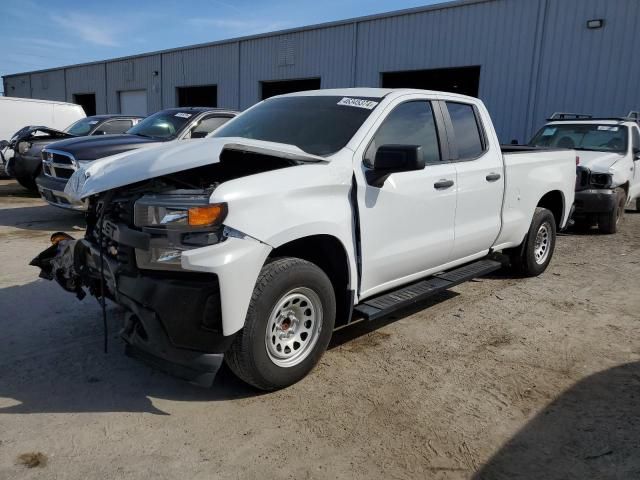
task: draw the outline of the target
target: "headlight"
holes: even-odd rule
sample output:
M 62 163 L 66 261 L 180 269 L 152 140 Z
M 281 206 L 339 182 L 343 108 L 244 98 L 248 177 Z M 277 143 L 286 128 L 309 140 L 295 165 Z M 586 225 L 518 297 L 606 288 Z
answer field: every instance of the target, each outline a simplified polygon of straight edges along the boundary
M 136 249 L 136 260 L 139 268 L 156 269 L 180 269 L 182 251 L 217 243 L 222 236 L 222 223 L 227 213 L 227 207 L 225 203 L 209 204 L 209 195 L 170 194 L 168 195 L 145 195 L 136 202 L 134 208 L 134 225 L 153 235 L 149 251 Z
M 595 187 L 600 188 L 609 188 L 612 184 L 612 174 L 596 173 L 592 173 L 590 177 L 590 184 Z
M 217 226 L 221 224 L 227 213 L 226 204 L 208 204 L 208 197 L 167 195 L 165 196 L 146 196 L 137 201 L 134 208 L 134 224 L 139 227 L 154 227 L 170 229 L 190 230 Z
M 28 152 L 32 145 L 32 144 L 26 141 L 23 141 L 18 143 L 18 152 L 22 155 L 23 155 Z

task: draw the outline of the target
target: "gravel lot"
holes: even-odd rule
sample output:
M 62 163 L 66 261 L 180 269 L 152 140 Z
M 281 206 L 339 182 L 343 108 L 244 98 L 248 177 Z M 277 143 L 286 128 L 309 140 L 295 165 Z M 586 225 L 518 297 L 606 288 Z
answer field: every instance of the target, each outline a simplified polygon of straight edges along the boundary
M 102 325 L 97 301 L 87 298 L 81 303 L 52 283 L 37 278 L 38 271 L 27 263 L 48 244 L 48 234 L 59 229 L 81 236 L 83 216 L 49 207 L 10 181 L 1 180 L 0 195 L 0 478 L 85 479 L 139 478 L 230 479 L 393 478 L 476 479 L 640 479 L 640 213 L 628 212 L 621 234 L 606 236 L 595 234 L 562 234 L 550 269 L 540 278 L 522 280 L 501 274 L 465 284 L 417 309 L 378 323 L 358 325 L 336 333 L 329 352 L 310 376 L 290 389 L 270 394 L 258 394 L 223 370 L 212 389 L 199 388 L 154 371 L 125 356 L 116 334 L 121 312 L 110 308 L 111 348 L 106 356 L 102 351 Z M 32 469 L 20 463 L 19 455 L 41 453 Z

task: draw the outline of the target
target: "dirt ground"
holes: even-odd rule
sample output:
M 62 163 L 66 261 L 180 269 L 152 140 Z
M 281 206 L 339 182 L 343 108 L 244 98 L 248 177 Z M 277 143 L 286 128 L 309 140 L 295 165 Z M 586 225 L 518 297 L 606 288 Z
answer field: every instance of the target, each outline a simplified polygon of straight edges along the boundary
M 465 284 L 414 310 L 378 323 L 358 325 L 338 332 L 318 368 L 302 382 L 281 392 L 258 394 L 223 370 L 211 389 L 199 388 L 155 371 L 125 356 L 116 332 L 120 312 L 110 308 L 111 349 L 103 354 L 101 316 L 95 299 L 80 302 L 54 284 L 40 279 L 28 262 L 47 245 L 49 233 L 59 230 L 81 235 L 83 216 L 49 207 L 8 180 L 0 183 L 0 478 L 77 479 L 210 479 L 422 478 L 431 479 L 640 479 L 640 213 L 628 212 L 621 233 L 611 236 L 563 233 L 549 270 L 537 279 L 517 279 L 505 273 Z

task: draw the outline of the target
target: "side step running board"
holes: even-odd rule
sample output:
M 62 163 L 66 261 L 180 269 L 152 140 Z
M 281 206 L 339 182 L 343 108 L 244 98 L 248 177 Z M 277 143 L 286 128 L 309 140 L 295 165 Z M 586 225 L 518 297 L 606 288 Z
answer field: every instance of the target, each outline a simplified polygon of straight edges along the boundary
M 497 261 L 485 259 L 430 277 L 426 279 L 387 293 L 366 300 L 362 303 L 354 307 L 354 311 L 368 320 L 374 320 L 422 301 L 436 294 L 467 281 L 488 274 L 501 268 L 502 264 Z

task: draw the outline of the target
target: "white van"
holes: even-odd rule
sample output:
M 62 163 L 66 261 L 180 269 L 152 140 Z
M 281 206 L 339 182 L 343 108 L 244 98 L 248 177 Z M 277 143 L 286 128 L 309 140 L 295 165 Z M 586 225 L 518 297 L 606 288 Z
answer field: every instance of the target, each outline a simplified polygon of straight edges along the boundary
M 80 105 L 63 102 L 0 96 L 0 140 L 9 140 L 17 131 L 26 126 L 40 125 L 55 129 L 62 130 L 78 120 L 87 116 Z
M 46 126 L 53 129 L 62 130 L 78 120 L 86 117 L 84 110 L 80 105 L 63 102 L 0 96 L 0 143 L 0 176 L 4 176 L 5 164 L 13 155 L 13 151 L 8 146 L 10 139 L 21 129 L 27 126 Z

